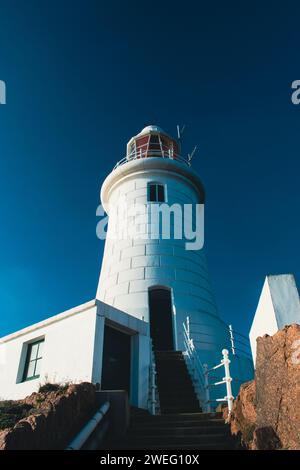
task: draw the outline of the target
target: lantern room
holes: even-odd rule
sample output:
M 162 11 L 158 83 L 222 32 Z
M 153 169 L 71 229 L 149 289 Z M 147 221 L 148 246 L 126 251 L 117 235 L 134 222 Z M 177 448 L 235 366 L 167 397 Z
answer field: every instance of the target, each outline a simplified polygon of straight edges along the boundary
M 151 125 L 146 127 L 138 134 L 130 139 L 127 145 L 127 150 L 126 159 L 128 160 L 140 158 L 157 157 L 176 159 L 180 159 L 180 151 L 178 142 L 167 134 L 158 126 Z

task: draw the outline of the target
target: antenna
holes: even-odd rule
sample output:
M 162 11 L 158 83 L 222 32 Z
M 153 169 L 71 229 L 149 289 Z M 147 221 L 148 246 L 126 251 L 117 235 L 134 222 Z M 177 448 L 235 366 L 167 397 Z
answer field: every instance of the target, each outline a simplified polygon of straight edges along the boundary
M 182 126 L 180 130 L 180 126 L 178 124 L 177 126 L 177 135 L 179 140 L 180 140 L 183 134 L 186 127 L 185 125 Z
M 197 149 L 197 145 L 195 145 L 195 146 L 191 153 L 188 153 L 188 161 L 191 162 L 191 161 L 194 156 Z

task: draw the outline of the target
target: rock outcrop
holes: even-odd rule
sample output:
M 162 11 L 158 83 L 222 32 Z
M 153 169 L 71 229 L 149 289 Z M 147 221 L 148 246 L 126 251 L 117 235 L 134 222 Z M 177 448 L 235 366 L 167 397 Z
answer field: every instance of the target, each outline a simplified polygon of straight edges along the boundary
M 68 443 L 71 438 L 77 433 L 88 418 L 92 416 L 96 408 L 96 393 L 95 386 L 90 383 L 82 383 L 80 384 L 72 384 L 65 388 L 59 387 L 51 391 L 51 387 L 47 390 L 34 393 L 23 400 L 16 402 L 19 406 L 23 404 L 26 408 L 31 407 L 32 410 L 27 417 L 20 420 L 12 427 L 0 431 L 0 450 L 45 449 L 63 449 Z
M 249 449 L 265 450 L 278 449 L 300 450 L 300 325 L 293 324 L 282 329 L 272 336 L 266 335 L 257 339 L 257 353 L 255 379 L 242 385 L 238 396 L 234 404 L 233 411 L 230 418 L 230 422 L 232 433 L 240 435 L 243 443 Z

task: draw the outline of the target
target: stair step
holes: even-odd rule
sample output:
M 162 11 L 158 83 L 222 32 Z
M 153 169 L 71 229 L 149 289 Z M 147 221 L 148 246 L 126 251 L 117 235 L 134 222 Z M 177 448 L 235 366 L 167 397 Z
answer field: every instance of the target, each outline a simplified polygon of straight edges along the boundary
M 131 415 L 130 426 L 123 442 L 114 445 L 114 449 L 177 449 L 203 449 L 212 450 L 237 448 L 236 440 L 231 436 L 229 426 L 225 424 L 222 413 L 202 413 L 190 374 L 183 355 L 181 351 L 155 351 L 158 390 L 162 415 L 151 416 L 146 410 L 133 409 Z
M 204 434 L 209 435 L 218 435 L 229 436 L 230 432 L 229 428 L 222 426 L 179 426 L 171 427 L 167 426 L 159 427 L 146 427 L 135 427 L 131 430 L 129 429 L 129 436 L 145 437 L 149 437 L 161 435 L 164 437 L 168 435 L 171 436 L 195 436 Z
M 188 428 L 195 427 L 193 428 L 202 427 L 224 427 L 224 420 L 219 419 L 213 420 L 194 420 L 196 421 L 191 420 L 185 421 L 187 420 L 169 420 L 165 419 L 167 420 L 156 422 L 158 421 L 152 421 L 134 420 L 134 426 L 139 429 L 153 429 L 151 428 L 160 429 L 178 427 Z M 163 415 L 168 417 L 171 415 Z
M 130 445 L 131 444 L 140 446 L 141 445 L 146 449 L 149 445 L 151 446 L 160 447 L 164 448 L 169 445 L 176 445 L 179 449 L 181 445 L 188 445 L 195 448 L 199 445 L 204 446 L 211 445 L 219 447 L 223 445 L 235 445 L 235 440 L 230 436 L 226 436 L 218 434 L 216 435 L 209 435 L 187 436 L 184 435 L 180 436 L 169 435 L 163 436 L 152 436 L 151 439 L 149 437 L 139 436 L 141 437 L 136 436 L 132 439 L 128 438 L 129 439 L 125 441 Z
M 126 438 L 120 443 L 113 444 L 112 448 L 117 449 L 121 449 L 178 450 L 211 450 L 234 449 L 238 448 L 237 440 L 231 436 L 229 426 L 225 424 L 220 412 L 207 413 L 199 412 L 191 412 L 163 414 L 154 416 L 149 414 L 146 410 L 133 409 L 131 415 L 131 423 Z
M 195 409 L 195 411 L 199 411 L 199 402 L 193 400 L 179 401 L 173 400 L 169 400 L 169 402 L 166 398 L 165 400 L 160 400 L 160 406 L 162 411 L 166 409 L 166 408 L 170 409 L 172 408 L 185 411 L 189 411 L 191 409 Z
M 173 356 L 178 355 L 182 356 L 182 351 L 168 350 L 156 350 L 155 353 L 155 355 L 159 355 L 157 356 L 164 355 L 168 355 L 168 354 Z
M 218 444 L 210 443 L 201 444 L 199 443 L 195 444 L 191 444 L 181 443 L 180 445 L 176 444 L 164 444 L 163 446 L 159 445 L 150 445 L 149 443 L 146 445 L 142 444 L 139 445 L 131 443 L 124 445 L 115 447 L 119 450 L 126 449 L 127 450 L 141 449 L 150 450 L 154 451 L 155 450 L 173 450 L 177 451 L 182 450 L 229 450 L 238 448 L 236 444 L 231 442 L 224 442 L 222 443 L 216 443 Z
M 168 387 L 171 390 L 178 387 L 183 386 L 188 386 L 192 387 L 192 381 L 188 375 L 174 376 L 173 374 L 171 375 L 166 374 L 165 376 L 161 377 L 158 378 L 157 383 L 162 386 Z M 159 370 L 157 373 L 160 374 Z
M 195 394 L 194 389 L 193 389 L 189 387 L 185 387 L 177 390 L 173 390 L 169 391 L 165 390 L 161 390 L 159 396 L 162 397 L 162 396 L 175 397 L 191 396 L 195 397 Z
M 165 415 L 166 414 L 154 415 L 150 415 L 146 417 L 140 416 L 131 417 L 133 421 L 138 423 L 143 422 L 147 424 L 157 423 L 159 426 L 163 423 L 176 423 L 180 422 L 198 423 L 201 425 L 204 423 L 224 423 L 224 419 L 218 416 L 214 417 L 215 416 L 207 416 L 207 413 L 196 411 L 198 412 L 184 412 L 176 413 Z
M 207 421 L 216 420 L 224 422 L 222 418 L 222 413 L 218 412 L 213 412 L 209 413 L 203 412 L 198 412 L 196 413 L 176 413 L 167 415 L 167 416 L 162 414 L 158 415 L 152 415 L 148 413 L 147 418 L 150 421 L 167 421 L 178 420 L 178 419 L 182 421 Z
M 177 389 L 182 388 L 187 388 L 185 387 L 193 388 L 193 385 L 191 380 L 189 376 L 177 377 L 173 375 L 171 376 L 167 375 L 163 377 L 159 377 L 157 381 L 157 385 L 169 389 L 169 391 L 177 391 Z
M 171 434 L 161 435 L 147 435 L 149 436 L 134 435 L 128 434 L 128 441 L 137 442 L 147 442 L 151 443 L 151 445 L 167 443 L 192 443 L 190 442 L 199 443 L 212 442 L 214 443 L 223 442 L 227 440 L 231 440 L 233 438 L 228 434 L 197 434 L 187 435 L 183 433 L 175 435 L 172 432 Z
M 194 406 L 196 407 L 186 407 L 182 408 L 178 407 L 164 407 L 163 411 L 164 411 L 165 414 L 172 414 L 176 411 L 177 412 L 185 412 L 187 411 L 192 413 L 193 412 L 197 412 L 199 408 L 200 407 Z
M 156 360 L 156 365 L 159 367 L 165 367 L 168 365 L 172 366 L 173 367 L 178 367 L 178 368 L 186 366 L 186 363 L 184 359 L 158 359 L 160 360 Z
M 160 399 L 160 405 L 161 409 L 168 408 L 179 408 L 183 410 L 186 408 L 190 409 L 196 407 L 196 411 L 199 411 L 199 402 L 196 400 L 192 399 L 188 400 L 189 399 L 183 400 L 169 399 L 169 401 L 166 397 L 165 399 Z
M 186 401 L 186 399 L 190 400 L 194 400 L 197 401 L 197 398 L 194 393 L 191 393 L 191 391 L 186 391 L 188 392 L 178 393 L 177 395 L 173 393 L 174 394 L 169 394 L 165 392 L 162 392 L 159 394 L 160 400 L 166 398 L 171 400 L 177 398 L 177 401 Z

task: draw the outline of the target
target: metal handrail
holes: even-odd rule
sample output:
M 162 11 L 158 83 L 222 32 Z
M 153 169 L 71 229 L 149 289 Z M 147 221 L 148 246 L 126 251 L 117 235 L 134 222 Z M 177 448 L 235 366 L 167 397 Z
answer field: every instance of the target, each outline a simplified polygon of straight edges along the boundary
M 161 150 L 156 150 L 151 149 L 143 151 L 137 152 L 131 152 L 133 153 L 127 155 L 119 161 L 117 163 L 114 167 L 114 169 L 129 162 L 129 161 L 136 160 L 143 158 L 148 158 L 153 157 L 169 159 L 177 161 L 183 163 L 188 166 L 191 166 L 191 163 L 188 158 L 183 157 L 179 155 L 175 154 L 162 152 Z
M 149 412 L 153 415 L 159 414 L 159 400 L 157 382 L 157 374 L 156 367 L 155 358 L 152 345 L 152 340 L 150 337 L 150 355 L 149 378 L 149 389 L 148 408 Z
M 245 339 L 247 339 L 248 338 L 240 333 L 239 333 L 234 330 L 231 324 L 228 327 L 229 336 L 231 347 L 231 351 L 233 355 L 236 355 L 236 351 L 238 351 L 246 356 L 246 357 L 251 358 L 251 353 L 250 344 L 243 343 L 240 339 L 236 339 L 235 335 L 239 335 L 241 337 Z M 238 343 L 242 345 L 246 350 L 236 347 L 236 343 Z
M 231 326 L 232 330 L 234 334 L 242 337 L 248 341 L 249 339 L 249 337 L 241 333 L 234 329 L 233 329 L 232 325 L 228 325 Z
M 209 412 L 211 411 L 210 403 L 213 401 L 220 402 L 227 402 L 228 409 L 228 413 L 230 416 L 232 409 L 234 397 L 232 391 L 231 383 L 233 379 L 230 375 L 230 370 L 229 363 L 230 365 L 229 353 L 227 349 L 223 349 L 222 352 L 223 358 L 220 363 L 213 367 L 209 369 L 208 368 L 207 364 L 204 364 L 205 374 L 206 403 L 206 411 Z M 226 385 L 226 397 L 212 400 L 211 401 L 209 389 L 212 387 L 224 384 Z M 209 373 L 221 367 L 224 367 L 225 372 L 225 376 L 220 381 L 209 383 Z
M 201 404 L 205 401 L 205 386 L 204 369 L 195 347 L 194 344 L 193 339 L 190 338 L 189 323 L 187 316 L 187 324 L 183 323 L 184 344 L 186 349 L 185 351 L 185 355 L 187 359 L 192 370 L 192 378 L 196 393 Z
M 233 379 L 230 375 L 230 370 L 229 363 L 230 365 L 229 353 L 227 349 L 223 349 L 222 352 L 223 358 L 219 363 L 209 369 L 206 363 L 203 366 L 195 347 L 193 339 L 191 338 L 189 317 L 187 317 L 185 322 L 183 322 L 183 331 L 185 351 L 185 355 L 192 369 L 192 377 L 195 389 L 199 399 L 200 403 L 204 404 L 205 411 L 210 413 L 211 409 L 210 403 L 214 401 L 219 402 L 227 402 L 229 415 L 230 415 L 234 398 L 232 392 L 231 383 Z M 210 399 L 210 387 L 226 384 L 226 395 L 224 398 Z M 217 379 L 209 374 L 210 373 L 224 366 L 225 375 L 222 379 L 216 382 L 210 383 L 209 378 Z
M 84 426 L 70 443 L 65 450 L 80 450 L 86 442 L 96 428 L 101 422 L 109 410 L 110 408 L 110 404 L 108 401 L 102 404 L 100 408 L 95 414 Z
M 249 338 L 233 329 L 232 325 L 227 325 L 225 322 L 224 325 L 229 336 L 230 346 L 231 351 L 233 355 L 237 355 L 241 353 L 240 355 L 244 355 L 246 358 L 251 359 L 252 355 L 249 340 Z M 198 331 L 193 328 L 193 334 L 197 335 L 206 336 L 214 336 L 214 334 Z M 189 324 L 198 327 L 206 326 L 210 326 L 205 323 L 201 323 L 193 321 Z M 194 339 L 194 343 L 214 344 L 208 341 L 203 341 L 200 339 Z M 237 343 L 243 347 L 244 349 L 236 346 Z M 236 338 L 236 336 L 241 337 L 244 341 Z

